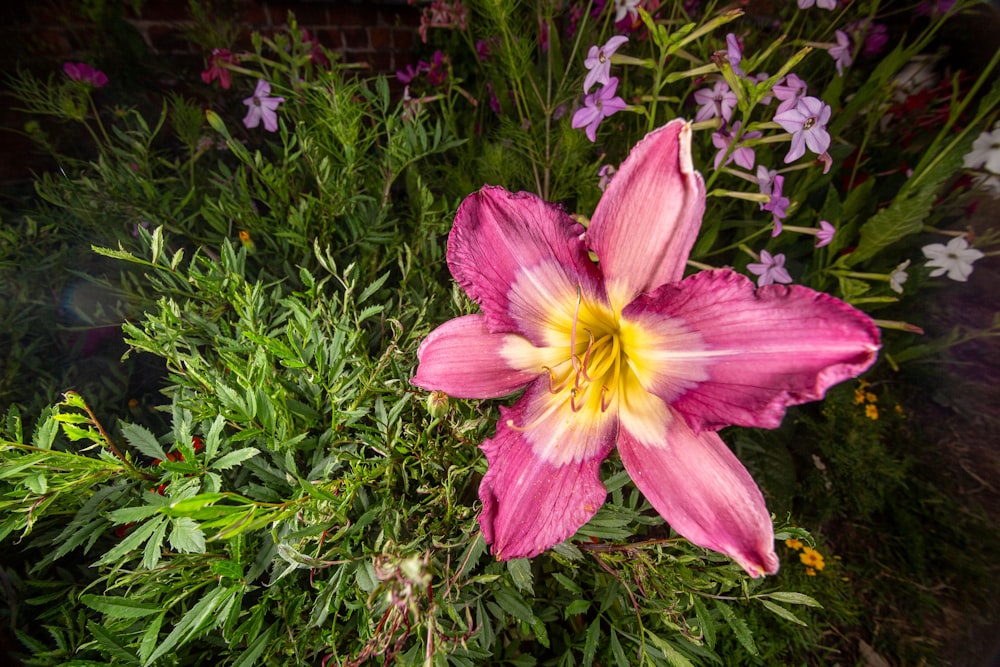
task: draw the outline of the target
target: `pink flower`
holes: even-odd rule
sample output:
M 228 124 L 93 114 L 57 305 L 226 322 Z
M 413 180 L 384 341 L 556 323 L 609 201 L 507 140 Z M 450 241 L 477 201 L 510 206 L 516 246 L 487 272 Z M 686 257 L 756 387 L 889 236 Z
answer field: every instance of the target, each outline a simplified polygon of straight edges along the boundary
M 817 241 L 814 247 L 819 248 L 828 245 L 832 241 L 836 231 L 834 226 L 829 222 L 825 220 L 821 220 L 819 224 L 820 228 L 817 232 Z
M 778 283 L 789 283 L 793 282 L 791 276 L 784 267 L 785 259 L 785 254 L 779 253 L 773 256 L 766 250 L 762 250 L 760 254 L 761 263 L 751 263 L 747 265 L 748 270 L 759 277 L 757 283 L 759 287 Z
M 229 49 L 213 49 L 209 62 L 209 67 L 201 73 L 201 77 L 204 83 L 208 84 L 217 79 L 220 85 L 224 89 L 229 89 L 231 84 L 231 78 L 229 69 L 224 66 L 227 64 L 235 64 L 238 62 L 236 57 Z
M 735 121 L 730 131 L 723 127 L 712 134 L 712 143 L 718 150 L 714 162 L 714 167 L 717 171 L 723 165 L 734 161 L 737 165 L 746 169 L 752 169 L 755 162 L 755 149 L 745 146 L 739 146 L 727 154 L 734 139 L 739 133 L 741 125 L 740 121 Z M 762 132 L 756 131 L 744 133 L 741 140 L 758 138 L 762 136 Z
M 825 153 L 829 147 L 831 139 L 825 127 L 831 116 L 831 108 L 817 98 L 808 96 L 800 99 L 795 108 L 776 114 L 774 120 L 786 131 L 792 133 L 791 146 L 783 162 L 789 163 L 804 155 L 806 146 L 813 152 L 819 154 Z
M 608 84 L 589 94 L 584 99 L 584 106 L 575 112 L 571 122 L 573 128 L 585 128 L 585 132 L 590 141 L 596 142 L 596 129 L 604 119 L 629 106 L 620 98 L 615 95 L 619 80 L 613 76 Z
M 853 60 L 851 40 L 847 33 L 841 30 L 835 30 L 835 36 L 837 40 L 837 45 L 831 46 L 828 50 L 829 55 L 834 58 L 837 71 L 840 76 L 843 76 L 843 69 L 850 66 Z
M 693 94 L 694 100 L 700 107 L 696 114 L 695 120 L 699 122 L 720 116 L 726 123 L 731 120 L 733 110 L 737 103 L 737 98 L 724 80 L 717 80 L 711 88 L 704 88 L 697 91 Z
M 740 41 L 734 33 L 729 33 L 727 36 L 727 45 L 726 58 L 730 64 L 733 71 L 738 77 L 744 77 L 745 75 L 740 65 L 742 58 L 742 45 Z
M 255 128 L 263 121 L 265 130 L 272 132 L 277 131 L 278 125 L 276 109 L 285 99 L 281 97 L 270 97 L 271 86 L 264 80 L 259 78 L 254 94 L 242 101 L 248 108 L 248 112 L 243 121 L 244 125 L 249 129 Z
M 772 89 L 774 96 L 781 101 L 775 113 L 780 113 L 796 107 L 798 100 L 806 94 L 807 90 L 807 84 L 795 74 L 788 74 L 777 84 Z
M 773 187 L 774 180 L 777 174 L 776 170 L 771 170 L 763 165 L 758 165 L 756 173 L 756 179 L 762 194 L 771 194 Z M 763 210 L 763 203 L 761 206 Z
M 777 428 L 788 405 L 819 399 L 829 386 L 860 373 L 873 363 L 879 346 L 877 329 L 868 317 L 833 297 L 800 286 L 755 288 L 750 280 L 728 269 L 706 271 L 684 278 L 686 261 L 697 236 L 705 206 L 705 185 L 692 163 L 690 125 L 675 120 L 638 142 L 603 194 L 586 231 L 563 210 L 528 193 L 487 186 L 462 202 L 449 238 L 447 259 L 451 273 L 483 312 L 450 320 L 431 332 L 420 346 L 414 385 L 460 398 L 498 398 L 526 389 L 511 407 L 501 407 L 495 435 L 482 443 L 489 467 L 478 491 L 483 504 L 479 519 L 485 540 L 499 560 L 534 556 L 570 537 L 597 512 L 607 496 L 599 475 L 602 462 L 616 446 L 622 463 L 643 495 L 677 532 L 698 545 L 727 554 L 754 577 L 778 570 L 772 523 L 764 499 L 748 472 L 715 432 L 726 425 Z
M 590 47 L 587 58 L 583 62 L 588 71 L 584 83 L 584 91 L 588 92 L 595 83 L 605 85 L 609 83 L 610 79 L 611 58 L 618 48 L 628 41 L 628 37 L 617 35 L 612 37 L 601 47 L 594 46 Z
M 101 88 L 105 86 L 109 83 L 108 77 L 102 72 L 85 63 L 79 62 L 65 62 L 63 68 L 64 72 L 70 79 L 88 84 L 96 88 Z
M 820 8 L 828 10 L 834 10 L 837 4 L 837 0 L 797 0 L 798 9 L 805 9 L 810 8 L 815 5 Z
M 789 198 L 785 197 L 782 192 L 783 188 L 784 176 L 780 175 L 775 175 L 769 193 L 770 201 L 762 205 L 761 208 L 772 213 L 774 228 L 772 236 L 778 236 L 782 231 L 782 222 L 787 215 L 787 209 L 790 204 Z

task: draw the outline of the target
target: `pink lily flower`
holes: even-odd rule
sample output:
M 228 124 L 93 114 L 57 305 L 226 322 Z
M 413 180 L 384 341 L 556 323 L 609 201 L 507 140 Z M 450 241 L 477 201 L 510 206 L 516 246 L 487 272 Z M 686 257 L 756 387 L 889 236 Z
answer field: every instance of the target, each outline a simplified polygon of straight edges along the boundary
M 877 357 L 879 331 L 868 317 L 833 297 L 800 286 L 755 288 L 749 279 L 730 270 L 706 271 L 684 278 L 686 261 L 697 236 L 705 206 L 705 184 L 692 165 L 690 124 L 676 120 L 650 134 L 635 146 L 601 197 L 587 232 L 562 209 L 533 195 L 488 186 L 464 199 L 450 235 L 447 259 L 452 274 L 483 312 L 451 319 L 430 333 L 420 346 L 414 385 L 460 398 L 498 398 L 526 389 L 512 407 L 501 407 L 496 434 L 482 443 L 489 467 L 478 491 L 483 505 L 478 521 L 498 560 L 534 556 L 570 537 L 595 514 L 607 495 L 599 476 L 600 463 L 616 448 L 627 471 L 647 499 L 678 533 L 700 546 L 727 554 L 754 577 L 778 570 L 771 519 L 758 486 L 715 431 L 729 424 L 773 428 L 779 425 L 787 406 L 820 398 L 829 386 L 864 372 Z

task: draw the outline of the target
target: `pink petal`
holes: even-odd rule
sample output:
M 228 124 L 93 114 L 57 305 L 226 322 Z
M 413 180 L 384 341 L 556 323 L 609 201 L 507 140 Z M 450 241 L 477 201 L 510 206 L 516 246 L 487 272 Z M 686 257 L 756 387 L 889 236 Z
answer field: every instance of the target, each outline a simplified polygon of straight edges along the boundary
M 541 344 L 539 327 L 547 325 L 556 310 L 571 315 L 578 290 L 596 300 L 604 300 L 599 273 L 580 238 L 583 228 L 561 209 L 529 193 L 511 193 L 502 188 L 488 186 L 466 198 L 460 206 L 449 238 L 448 263 L 452 274 L 469 296 L 479 304 L 486 318 L 486 326 L 493 332 L 520 332 L 537 344 Z
M 643 444 L 623 428 L 619 434 L 618 449 L 625 467 L 640 490 L 653 506 L 678 533 L 695 544 L 727 555 L 754 577 L 777 572 L 779 564 L 774 549 L 773 525 L 760 490 L 744 467 L 715 432 L 705 432 L 696 435 L 677 414 L 666 426 L 665 441 L 660 444 Z
M 730 270 L 700 272 L 677 284 L 668 285 L 638 299 L 623 311 L 623 321 L 631 322 L 644 334 L 645 358 L 638 360 L 642 385 L 671 404 L 696 431 L 717 429 L 728 424 L 769 428 L 779 426 L 787 406 L 820 399 L 828 387 L 862 373 L 874 363 L 879 347 L 879 330 L 867 315 L 828 295 L 800 286 L 770 285 L 756 289 L 749 279 Z
M 599 477 L 600 464 L 612 448 L 618 423 L 611 417 L 600 419 L 581 419 L 565 405 L 553 411 L 546 377 L 535 382 L 512 408 L 502 408 L 496 435 L 480 445 L 488 460 L 488 470 L 482 481 L 479 492 L 483 507 L 479 519 L 485 539 L 499 560 L 534 556 L 569 538 L 594 515 L 605 500 L 606 491 Z
M 423 340 L 418 351 L 419 364 L 416 375 L 411 379 L 411 383 L 424 389 L 442 391 L 451 396 L 459 398 L 497 398 L 513 393 L 533 380 L 537 374 L 515 370 L 508 365 L 501 353 L 505 342 L 512 334 L 497 334 L 488 332 L 483 315 L 469 315 L 451 320 L 438 327 Z
M 705 206 L 705 186 L 700 174 L 694 171 L 690 151 L 691 129 L 685 121 L 675 120 L 649 134 L 634 147 L 602 197 L 594 213 L 588 234 L 589 245 L 596 253 L 606 281 L 608 293 L 617 311 L 638 295 L 682 278 L 687 258 L 698 233 Z

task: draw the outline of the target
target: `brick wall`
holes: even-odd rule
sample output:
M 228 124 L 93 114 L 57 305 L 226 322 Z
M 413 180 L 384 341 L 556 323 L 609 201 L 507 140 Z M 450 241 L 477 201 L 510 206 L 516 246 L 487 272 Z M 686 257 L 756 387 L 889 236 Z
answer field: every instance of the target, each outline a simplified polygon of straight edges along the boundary
M 201 84 L 198 75 L 205 65 L 205 49 L 189 38 L 196 24 L 191 15 L 188 0 L 143 0 L 137 13 L 129 0 L 106 0 L 113 14 L 97 21 L 84 13 L 80 0 L 7 0 L 0 8 L 0 73 L 11 73 L 17 68 L 30 70 L 41 76 L 60 72 L 63 61 L 83 58 L 108 72 L 117 83 L 136 87 L 170 87 Z M 227 45 L 235 50 L 249 48 L 252 31 L 268 35 L 287 31 L 289 13 L 293 14 L 298 25 L 329 49 L 341 55 L 341 62 L 366 64 L 372 73 L 391 73 L 415 61 L 413 50 L 418 43 L 419 9 L 408 5 L 404 0 L 382 0 L 359 2 L 348 0 L 212 0 L 201 4 L 216 7 L 214 19 L 239 26 L 236 44 Z M 0 83 L 0 184 L 29 179 L 33 170 L 52 168 L 33 153 L 33 146 L 13 130 L 23 127 L 26 118 L 11 108 L 11 100 Z

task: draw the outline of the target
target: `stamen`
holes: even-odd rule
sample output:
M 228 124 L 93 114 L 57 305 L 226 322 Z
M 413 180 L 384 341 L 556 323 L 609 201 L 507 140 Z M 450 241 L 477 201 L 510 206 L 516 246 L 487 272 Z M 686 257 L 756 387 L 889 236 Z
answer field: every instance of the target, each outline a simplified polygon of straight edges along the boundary
M 594 346 L 595 341 L 593 333 L 588 329 L 586 329 L 589 339 L 588 345 L 585 352 L 580 372 L 585 380 L 589 382 L 593 380 L 589 375 L 587 371 L 591 352 Z M 576 384 L 579 385 L 579 379 Z
M 575 414 L 581 410 L 582 406 L 576 406 L 576 399 L 578 391 L 576 388 L 570 390 L 570 399 L 571 409 Z
M 556 380 L 556 374 L 554 370 L 547 366 L 543 366 L 542 368 L 549 373 L 549 392 L 552 394 L 558 394 L 565 388 L 568 382 L 569 376 L 557 385 L 554 384 Z
M 610 406 L 610 401 L 606 401 L 607 396 L 610 392 L 609 388 L 605 385 L 606 386 L 602 386 L 601 393 L 601 413 L 606 412 Z

